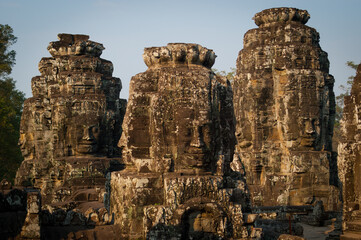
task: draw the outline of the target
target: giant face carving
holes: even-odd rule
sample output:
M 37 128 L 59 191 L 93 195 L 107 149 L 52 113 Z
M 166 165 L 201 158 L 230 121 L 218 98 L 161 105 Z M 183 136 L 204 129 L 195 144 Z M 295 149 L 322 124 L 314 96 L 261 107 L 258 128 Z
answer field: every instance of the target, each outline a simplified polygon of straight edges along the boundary
M 22 116 L 20 127 L 20 136 L 18 144 L 22 152 L 23 156 L 25 160 L 44 158 L 48 157 L 50 153 L 49 148 L 50 136 L 49 132 L 50 126 L 50 116 L 49 111 L 45 110 L 47 105 L 40 99 L 34 98 L 29 98 L 24 102 L 24 106 Z
M 316 147 L 317 140 L 318 136 L 319 135 L 317 131 L 318 119 L 312 118 L 308 118 L 306 117 L 299 120 L 301 121 L 300 128 L 300 134 L 301 132 L 300 141 L 300 146 L 303 147 L 310 147 L 308 148 Z
M 100 138 L 102 134 L 103 128 L 103 116 L 105 116 L 105 99 L 91 99 L 91 96 L 81 100 L 78 99 L 71 102 L 71 110 L 68 114 L 67 118 L 68 118 L 65 140 L 66 151 L 65 155 L 71 156 L 72 155 L 83 155 L 94 154 L 100 151 L 100 144 L 101 146 Z
M 80 154 L 86 154 L 95 153 L 98 149 L 98 142 L 99 134 L 100 130 L 98 125 L 93 125 L 87 126 L 89 125 L 84 125 L 83 127 L 83 131 L 80 140 L 77 136 L 77 139 L 76 152 Z M 79 129 L 78 132 L 80 132 Z

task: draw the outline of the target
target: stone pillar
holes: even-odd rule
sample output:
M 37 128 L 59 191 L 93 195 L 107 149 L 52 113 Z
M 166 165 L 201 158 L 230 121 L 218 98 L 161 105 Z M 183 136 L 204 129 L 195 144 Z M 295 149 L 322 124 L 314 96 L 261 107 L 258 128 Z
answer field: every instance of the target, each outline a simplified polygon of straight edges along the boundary
M 307 11 L 293 8 L 272 8 L 258 13 L 253 17 L 258 28 L 249 30 L 244 37 L 244 48 L 239 53 L 237 61 L 237 71 L 233 86 L 234 92 L 234 105 L 236 120 L 236 158 L 240 158 L 246 168 L 247 183 L 250 189 L 253 204 L 258 206 L 291 205 L 301 205 L 314 203 L 318 200 L 323 200 L 327 210 L 334 210 L 337 205 L 337 189 L 332 185 L 337 177 L 335 158 L 332 158 L 332 136 L 335 113 L 335 99 L 333 89 L 334 79 L 329 73 L 329 63 L 326 52 L 319 47 L 319 35 L 316 30 L 305 25 L 310 17 Z
M 40 223 L 41 198 L 40 192 L 36 191 L 30 191 L 28 192 L 27 193 L 27 206 L 26 210 L 27 212 L 25 220 L 23 225 L 21 231 L 20 235 L 21 239 L 40 239 L 41 235 L 40 228 L 41 224 Z
M 359 222 L 361 218 L 360 204 L 361 198 L 361 152 L 361 74 L 361 65 L 359 65 L 357 69 L 357 73 L 353 83 L 350 96 L 346 96 L 344 100 L 344 108 L 341 123 L 341 128 L 342 136 L 341 141 L 338 147 L 338 155 L 339 176 L 342 183 L 343 209 L 343 228 L 344 232 L 357 233 L 361 237 L 361 229 L 359 226 Z
M 20 138 L 19 142 L 24 158 L 23 162 L 18 170 L 15 182 L 17 185 L 30 186 L 41 189 L 44 204 L 62 201 L 69 197 L 76 187 L 104 186 L 106 169 L 110 166 L 111 157 L 120 157 L 120 151 L 116 146 L 121 134 L 122 117 L 125 111 L 124 106 L 126 101 L 118 99 L 121 88 L 121 82 L 119 78 L 112 77 L 113 67 L 112 62 L 99 58 L 104 49 L 103 45 L 89 40 L 89 35 L 58 34 L 59 41 L 49 43 L 48 49 L 52 57 L 42 58 L 39 64 L 40 75 L 32 78 L 32 90 L 33 96 L 25 101 L 20 127 Z
M 146 48 L 143 57 L 148 68 L 146 72 L 138 74 L 131 79 L 129 101 L 123 125 L 123 133 L 119 143 L 123 150 L 124 161 L 127 165 L 125 170 L 112 173 L 110 181 L 110 209 L 123 232 L 123 238 L 138 239 L 198 239 L 205 237 L 239 238 L 248 236 L 251 231 L 243 223 L 243 212 L 249 208 L 246 188 L 241 174 L 230 169 L 230 161 L 233 156 L 235 139 L 234 135 L 232 93 L 229 82 L 215 75 L 210 68 L 216 59 L 213 51 L 196 44 L 176 43 L 161 47 Z

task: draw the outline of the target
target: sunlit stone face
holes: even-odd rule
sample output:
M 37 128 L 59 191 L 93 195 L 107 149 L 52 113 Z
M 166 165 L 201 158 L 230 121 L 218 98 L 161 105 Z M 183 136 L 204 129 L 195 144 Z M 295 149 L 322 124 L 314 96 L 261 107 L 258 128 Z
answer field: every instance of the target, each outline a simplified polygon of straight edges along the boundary
M 316 146 L 319 133 L 316 131 L 317 129 L 318 120 L 314 118 L 303 118 L 299 121 L 301 121 L 300 128 L 301 126 L 300 132 L 301 130 L 301 138 L 300 145 L 301 147 L 305 147 L 312 148 Z
M 98 125 L 92 125 L 90 126 L 84 126 L 83 131 L 80 140 L 77 136 L 77 148 L 76 146 L 77 153 L 82 154 L 86 154 L 95 153 L 98 149 L 98 142 L 100 130 Z
M 100 128 L 99 123 L 81 123 L 74 126 L 70 126 L 69 129 L 66 140 L 67 151 L 65 154 L 66 156 L 90 155 L 97 153 L 100 148 Z
M 282 135 L 281 140 L 291 143 L 287 146 L 294 150 L 304 150 L 306 149 L 311 150 L 315 150 L 320 148 L 321 129 L 322 128 L 318 114 L 318 109 L 311 108 L 304 112 L 302 112 L 298 109 L 302 109 L 302 106 L 295 109 L 288 109 L 286 114 L 279 117 L 285 120 L 282 124 Z
M 103 117 L 106 113 L 104 112 L 105 100 L 103 99 L 89 99 L 92 97 L 88 96 L 85 100 L 74 100 L 67 105 L 71 105 L 71 110 L 67 112 L 67 114 L 63 115 L 64 119 L 66 123 L 65 148 L 65 156 L 72 156 L 94 154 L 100 151 L 100 138 L 105 135 L 104 130 L 103 121 Z
M 179 155 L 179 164 L 185 167 L 189 167 L 202 168 L 206 167 L 210 162 L 211 140 L 211 125 L 209 117 L 209 109 L 203 109 L 199 111 L 195 111 L 192 107 L 187 110 L 183 110 L 189 114 L 183 112 L 181 115 L 188 115 L 188 118 L 182 118 L 180 115 L 177 120 L 177 124 L 178 134 L 177 138 L 179 143 L 177 147 Z
M 46 157 L 49 151 L 41 151 L 49 143 L 45 140 L 49 135 L 49 125 L 51 121 L 49 119 L 49 112 L 45 110 L 43 103 L 37 99 L 27 99 L 24 104 L 23 115 L 20 126 L 20 136 L 18 144 L 25 160 L 36 159 L 42 157 Z
M 34 157 L 34 144 L 33 137 L 31 133 L 28 133 L 20 132 L 20 136 L 18 144 L 23 155 L 24 159 L 33 159 Z

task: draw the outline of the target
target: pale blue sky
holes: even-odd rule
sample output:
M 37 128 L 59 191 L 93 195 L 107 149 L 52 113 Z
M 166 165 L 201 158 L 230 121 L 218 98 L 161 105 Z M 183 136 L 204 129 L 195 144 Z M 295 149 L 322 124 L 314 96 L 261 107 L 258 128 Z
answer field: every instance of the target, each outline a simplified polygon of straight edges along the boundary
M 130 79 L 133 75 L 146 70 L 142 57 L 144 47 L 163 46 L 170 42 L 176 42 L 197 43 L 214 50 L 217 56 L 214 68 L 225 70 L 234 67 L 238 53 L 243 47 L 243 36 L 249 29 L 257 27 L 252 19 L 254 14 L 268 8 L 277 7 L 294 7 L 307 10 L 312 16 L 307 25 L 316 28 L 321 38 L 321 46 L 329 55 L 329 59 L 331 64 L 330 73 L 335 76 L 336 82 L 334 90 L 339 93 L 338 86 L 346 81 L 348 76 L 354 73 L 344 63 L 350 59 L 358 63 L 361 59 L 361 0 L 216 0 L 151 0 L 122 0 L 63 0 L 59 1 L 43 0 L 0 0 L 0 23 L 10 25 L 14 30 L 14 34 L 18 37 L 18 41 L 13 47 L 17 53 L 15 66 L 11 75 L 17 82 L 17 86 L 28 97 L 32 97 L 30 83 L 33 76 L 39 75 L 38 68 L 38 63 L 42 57 L 48 57 L 47 46 L 50 41 L 57 41 L 57 33 L 90 34 L 90 40 L 102 43 L 106 47 L 101 57 L 114 62 L 114 76 L 121 78 L 123 85 L 121 98 L 128 98 L 128 87 Z

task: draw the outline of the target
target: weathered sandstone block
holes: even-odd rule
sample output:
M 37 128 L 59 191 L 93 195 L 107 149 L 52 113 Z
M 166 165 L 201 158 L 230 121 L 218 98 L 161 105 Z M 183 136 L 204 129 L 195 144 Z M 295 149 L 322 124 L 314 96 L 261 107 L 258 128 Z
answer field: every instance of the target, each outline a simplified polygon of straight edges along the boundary
M 39 215 L 41 208 L 41 196 L 39 192 L 38 191 L 34 191 L 32 192 L 28 192 L 27 195 L 27 212 L 26 217 L 24 221 L 20 235 L 22 239 L 40 239 L 41 235 L 40 228 L 41 225 L 40 220 L 40 215 Z
M 249 30 L 244 37 L 244 48 L 239 53 L 237 61 L 237 71 L 233 86 L 234 92 L 234 106 L 237 125 L 236 130 L 237 143 L 236 148 L 236 157 L 240 157 L 246 169 L 247 183 L 250 188 L 253 203 L 260 206 L 269 205 L 300 205 L 314 203 L 316 199 L 322 199 L 327 209 L 335 209 L 337 202 L 337 191 L 334 186 L 337 177 L 335 159 L 332 154 L 331 143 L 335 112 L 335 102 L 333 90 L 334 79 L 329 73 L 329 63 L 326 52 L 322 51 L 319 45 L 319 35 L 316 30 L 305 25 L 310 16 L 307 11 L 291 8 L 275 8 L 265 10 L 255 15 L 254 19 L 259 28 Z

